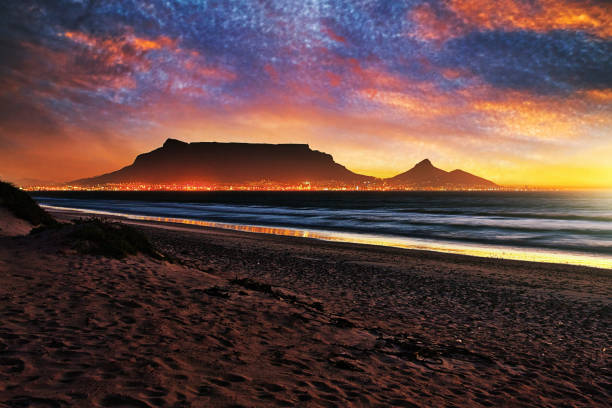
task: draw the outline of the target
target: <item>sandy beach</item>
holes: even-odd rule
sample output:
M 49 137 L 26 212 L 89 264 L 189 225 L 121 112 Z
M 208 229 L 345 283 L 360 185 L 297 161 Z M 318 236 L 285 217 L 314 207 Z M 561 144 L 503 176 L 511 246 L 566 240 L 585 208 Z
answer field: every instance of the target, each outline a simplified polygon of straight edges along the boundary
M 77 253 L 50 232 L 32 236 L 0 238 L 0 407 L 251 407 L 268 406 L 341 407 L 392 406 L 405 407 L 438 406 L 605 407 L 612 397 L 609 347 L 612 339 L 612 271 L 594 268 L 490 259 L 203 228 L 138 222 L 138 226 L 159 249 L 175 258 L 173 264 L 139 255 L 120 260 Z

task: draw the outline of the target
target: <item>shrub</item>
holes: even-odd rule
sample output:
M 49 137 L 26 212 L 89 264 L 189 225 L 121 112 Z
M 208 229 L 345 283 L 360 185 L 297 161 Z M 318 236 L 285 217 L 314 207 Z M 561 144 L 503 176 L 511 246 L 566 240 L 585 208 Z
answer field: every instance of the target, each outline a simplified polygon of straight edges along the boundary
M 130 226 L 116 222 L 107 221 L 97 218 L 74 220 L 73 230 L 68 235 L 73 242 L 73 247 L 77 250 L 82 253 L 105 256 L 115 258 L 122 258 L 140 253 L 150 256 L 157 259 L 167 259 L 164 255 L 157 251 L 146 236 L 140 231 Z
M 276 295 L 275 290 L 274 292 L 270 284 L 263 283 L 249 278 L 238 279 L 240 278 L 235 278 L 230 281 L 231 285 L 232 284 L 241 286 L 248 289 L 272 295 Z

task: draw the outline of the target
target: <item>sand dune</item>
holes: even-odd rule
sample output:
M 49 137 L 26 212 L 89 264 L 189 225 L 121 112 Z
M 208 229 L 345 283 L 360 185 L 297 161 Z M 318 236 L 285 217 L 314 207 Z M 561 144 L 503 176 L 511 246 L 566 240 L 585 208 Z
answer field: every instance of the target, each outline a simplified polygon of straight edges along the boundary
M 26 221 L 16 217 L 6 208 L 0 207 L 0 237 L 5 236 L 15 236 L 26 235 L 30 232 L 33 227 L 30 223 Z
M 366 406 L 606 406 L 610 398 L 609 360 L 611 271 L 574 267 L 491 260 L 211 230 L 170 230 L 142 227 L 160 249 L 180 260 L 175 265 L 135 255 L 122 261 L 78 254 L 49 234 L 0 240 L 0 406 L 27 407 L 93 406 L 97 407 Z

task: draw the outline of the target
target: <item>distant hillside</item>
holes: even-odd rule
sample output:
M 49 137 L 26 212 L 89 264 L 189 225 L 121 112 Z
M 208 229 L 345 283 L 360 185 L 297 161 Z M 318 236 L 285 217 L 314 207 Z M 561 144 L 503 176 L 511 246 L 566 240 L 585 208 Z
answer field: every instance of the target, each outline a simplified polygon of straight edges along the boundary
M 178 184 L 191 182 L 224 184 L 266 181 L 282 183 L 300 183 L 307 181 L 314 183 L 360 183 L 374 178 L 354 173 L 334 161 L 331 155 L 312 150 L 305 144 L 262 144 L 206 142 L 188 143 L 168 138 L 161 148 L 138 156 L 133 164 L 114 172 L 95 177 L 77 180 L 69 183 L 79 185 L 96 185 L 114 183 Z
M 385 185 L 392 188 L 445 188 L 456 189 L 489 188 L 497 187 L 495 183 L 460 170 L 448 172 L 435 167 L 426 159 L 404 173 L 388 179 L 379 179 L 354 173 L 334 161 L 331 155 L 311 149 L 307 144 L 262 144 L 205 142 L 187 143 L 173 139 L 167 139 L 163 146 L 150 152 L 138 155 L 132 164 L 116 171 L 99 176 L 71 181 L 70 185 L 92 186 L 123 183 L 146 184 L 207 184 L 219 186 L 271 183 L 294 185 L 309 181 L 314 186 L 352 186 L 367 182 L 372 186 Z
M 493 182 L 458 169 L 448 172 L 435 167 L 427 158 L 417 164 L 411 169 L 394 177 L 385 180 L 390 186 L 417 188 L 444 188 L 459 189 L 482 188 L 494 188 L 498 186 Z

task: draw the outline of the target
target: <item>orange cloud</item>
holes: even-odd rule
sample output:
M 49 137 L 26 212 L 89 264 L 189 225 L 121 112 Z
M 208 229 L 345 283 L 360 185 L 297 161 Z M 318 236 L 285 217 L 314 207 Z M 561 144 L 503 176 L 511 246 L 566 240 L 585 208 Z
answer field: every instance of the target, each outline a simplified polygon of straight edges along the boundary
M 188 59 L 183 64 L 184 68 L 194 76 L 194 80 L 208 80 L 227 81 L 231 81 L 236 79 L 236 75 L 235 73 L 220 67 L 210 66 L 205 65 L 201 62 L 196 61 Z
M 498 30 L 528 30 L 538 32 L 548 32 L 554 30 L 563 30 L 584 31 L 602 38 L 612 38 L 612 8 L 602 2 L 563 0 L 538 0 L 534 1 L 514 0 L 500 0 L 496 1 L 482 0 L 445 0 L 446 12 L 436 11 L 427 3 L 414 7 L 407 17 L 416 25 L 408 35 L 415 38 L 435 42 L 442 42 L 465 34 L 475 29 Z
M 612 102 L 612 89 L 605 89 L 601 90 L 589 90 L 585 92 L 586 95 L 590 100 L 602 102 Z
M 339 75 L 332 72 L 326 72 L 327 77 L 331 86 L 336 87 L 340 85 L 342 81 L 342 77 Z
M 553 30 L 581 30 L 605 38 L 612 36 L 612 9 L 603 2 L 596 3 L 591 1 L 553 0 L 525 1 L 517 0 L 499 0 L 494 2 L 487 0 L 447 0 L 447 5 L 456 15 L 460 19 L 469 26 L 487 29 L 500 29 L 511 30 L 522 29 L 540 32 L 545 32 Z
M 165 36 L 159 36 L 155 38 L 138 37 L 131 32 L 119 37 L 98 37 L 76 31 L 72 31 L 62 34 L 67 38 L 78 44 L 85 46 L 94 60 L 96 68 L 113 67 L 126 67 L 122 71 L 127 74 L 131 71 L 149 71 L 153 63 L 145 57 L 148 52 L 154 50 L 163 50 L 174 54 L 183 70 L 175 70 L 167 77 L 165 90 L 178 93 L 183 95 L 200 97 L 209 95 L 201 85 L 209 83 L 232 81 L 236 79 L 236 73 L 209 63 L 199 52 L 178 47 L 177 41 Z M 115 75 L 111 79 L 114 86 L 122 86 L 135 85 L 130 75 Z M 86 77 L 84 83 L 91 79 Z M 110 69 L 111 73 L 117 70 Z
M 64 32 L 64 36 L 76 42 L 93 48 L 97 48 L 118 54 L 128 54 L 132 51 L 142 52 L 164 48 L 176 48 L 176 41 L 173 40 L 166 36 L 160 36 L 154 39 L 137 37 L 133 33 L 117 38 L 112 37 L 104 38 L 92 36 L 84 32 L 72 31 Z M 131 47 L 132 50 L 123 48 L 127 46 Z
M 373 58 L 369 60 L 362 61 L 355 58 L 341 57 L 323 46 L 316 49 L 318 65 L 306 64 L 296 65 L 291 76 L 285 76 L 285 87 L 278 90 L 276 97 L 290 101 L 302 97 L 319 99 L 333 103 L 335 97 L 333 92 L 334 88 L 340 87 L 345 91 L 364 90 L 373 96 L 380 90 L 394 90 L 401 89 L 404 85 L 404 79 L 399 75 L 388 71 L 381 62 Z M 265 71 L 274 79 L 278 73 L 264 66 Z
M 97 55 L 88 63 L 74 61 L 80 56 L 71 54 L 58 50 L 31 43 L 22 43 L 21 46 L 28 51 L 30 58 L 26 59 L 20 69 L 23 74 L 20 81 L 25 85 L 30 86 L 41 78 L 48 80 L 52 79 L 47 87 L 35 87 L 39 96 L 52 96 L 58 89 L 67 88 L 90 89 L 107 88 L 111 89 L 132 88 L 136 86 L 134 80 L 129 76 L 117 70 L 108 69 L 114 65 L 106 57 Z
M 338 34 L 331 28 L 327 26 L 323 26 L 323 31 L 333 40 L 337 42 L 343 43 L 347 44 L 347 39 L 344 37 Z
M 388 71 L 377 61 L 368 61 L 362 62 L 354 58 L 345 58 L 339 57 L 325 50 L 323 59 L 324 63 L 322 67 L 326 79 L 333 85 L 339 85 L 342 81 L 348 88 L 355 89 L 367 89 L 371 91 L 390 89 L 398 89 L 403 87 L 405 80 L 399 76 Z M 334 73 L 339 71 L 341 74 Z
M 408 117 L 413 118 L 432 118 L 458 113 L 458 107 L 451 104 L 448 96 L 436 91 L 431 87 L 429 92 L 421 92 L 425 84 L 422 84 L 419 90 L 415 89 L 410 92 L 374 91 L 366 89 L 359 92 L 360 96 L 371 100 L 386 108 L 390 108 L 401 112 Z
M 467 132 L 477 139 L 481 149 L 486 148 L 485 140 L 495 140 L 499 143 L 511 145 L 523 141 L 534 145 L 552 143 L 557 145 L 590 138 L 589 132 L 601 132 L 612 127 L 612 117 L 604 107 L 612 100 L 612 92 L 607 90 L 589 91 L 568 96 L 562 99 L 555 96 L 535 95 L 525 91 L 507 92 L 482 83 L 458 90 L 444 90 L 432 82 L 413 82 L 405 81 L 401 88 L 393 90 L 367 89 L 356 90 L 356 97 L 378 105 L 378 111 L 385 117 L 400 117 L 414 125 L 423 125 L 428 124 L 440 134 L 447 134 L 447 143 L 454 144 L 449 135 Z M 452 123 L 451 128 L 445 129 L 443 123 Z M 458 144 L 454 148 L 461 150 L 466 147 Z
M 269 75 L 272 80 L 277 81 L 278 79 L 278 73 L 275 68 L 271 65 L 270 64 L 266 64 L 264 67 L 264 69 L 268 75 Z
M 450 38 L 456 37 L 462 32 L 462 28 L 456 24 L 450 19 L 439 16 L 428 3 L 424 3 L 413 8 L 410 12 L 408 17 L 415 25 L 414 29 L 408 36 L 427 41 L 438 42 L 442 42 Z
M 560 99 L 548 96 L 538 96 L 519 91 L 504 93 L 488 89 L 488 95 L 474 98 L 471 103 L 471 110 L 485 115 L 485 122 L 496 135 L 535 140 L 543 140 L 561 143 L 588 137 L 586 133 L 595 128 L 599 129 L 612 127 L 612 118 L 608 113 L 595 108 L 601 101 L 599 97 L 612 97 L 612 93 L 601 91 L 587 91 L 587 99 L 580 93 Z
M 496 134 L 519 138 L 560 140 L 576 136 L 579 124 L 567 112 L 552 106 L 547 102 L 509 97 L 499 101 L 475 101 L 472 106 L 475 112 L 483 113 L 486 117 L 489 128 L 494 129 Z
M 141 57 L 147 52 L 153 50 L 166 49 L 177 50 L 177 42 L 165 36 L 163 36 L 153 39 L 137 37 L 132 33 L 119 37 L 96 37 L 83 32 L 71 31 L 62 34 L 67 38 L 90 49 L 94 53 L 102 57 L 102 63 L 109 65 L 126 64 L 138 69 L 145 70 L 149 69 L 149 64 Z

